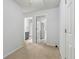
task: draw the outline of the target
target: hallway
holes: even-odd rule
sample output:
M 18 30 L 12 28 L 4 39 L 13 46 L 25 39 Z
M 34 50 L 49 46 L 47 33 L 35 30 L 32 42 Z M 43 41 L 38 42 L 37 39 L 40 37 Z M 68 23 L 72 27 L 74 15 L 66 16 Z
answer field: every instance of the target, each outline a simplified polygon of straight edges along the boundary
M 4 59 L 60 59 L 60 55 L 59 48 L 54 47 L 43 44 L 39 44 L 27 43 L 25 46 L 13 53 Z
M 3 39 L 4 37 L 3 44 L 3 58 L 6 59 L 75 59 L 75 39 L 74 41 L 75 37 L 75 25 L 74 27 L 75 22 L 74 17 L 75 19 L 74 14 L 75 14 L 74 11 L 74 0 L 4 0 L 3 3 L 4 3 L 3 10 L 4 8 L 3 13 L 4 11 L 3 16 L 4 19 L 3 24 L 4 22 L 3 27 Z M 57 46 L 59 47 L 54 47 Z M 27 40 L 29 41 L 26 41 Z

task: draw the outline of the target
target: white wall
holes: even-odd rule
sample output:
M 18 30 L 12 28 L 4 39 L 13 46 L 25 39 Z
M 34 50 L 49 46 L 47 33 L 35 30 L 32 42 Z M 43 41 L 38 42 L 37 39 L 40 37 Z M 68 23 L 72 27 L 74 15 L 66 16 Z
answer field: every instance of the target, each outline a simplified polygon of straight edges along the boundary
M 39 15 L 47 15 L 47 42 L 51 44 L 58 44 L 59 43 L 59 8 L 57 7 L 58 8 L 48 9 L 48 10 L 42 10 L 42 11 L 32 12 L 32 13 L 26 14 L 26 16 L 34 16 L 34 22 L 36 18 L 35 18 L 36 16 L 39 16 Z M 32 31 L 35 32 L 35 31 Z M 35 37 L 35 34 L 34 34 Z M 35 23 L 35 22 L 34 23 Z M 35 24 L 34 24 L 35 25 Z M 35 27 L 34 28 L 35 28 Z M 34 38 L 35 39 L 35 38 Z M 35 40 L 34 41 L 35 41 Z
M 3 23 L 4 27 L 3 26 L 4 30 L 4 36 L 3 34 L 4 38 L 3 36 L 4 40 L 4 58 L 6 56 L 11 52 L 17 48 L 20 47 L 21 43 L 22 44 L 24 37 L 24 15 L 23 15 L 21 10 L 19 6 L 12 0 L 5 0 L 3 1 L 4 3 L 4 11 L 3 9 L 4 13 L 4 16 L 3 14 L 4 20 L 4 25 Z
M 59 9 L 57 8 L 55 9 L 49 10 L 47 18 L 47 39 L 48 43 L 55 44 L 57 44 L 58 46 L 59 42 Z

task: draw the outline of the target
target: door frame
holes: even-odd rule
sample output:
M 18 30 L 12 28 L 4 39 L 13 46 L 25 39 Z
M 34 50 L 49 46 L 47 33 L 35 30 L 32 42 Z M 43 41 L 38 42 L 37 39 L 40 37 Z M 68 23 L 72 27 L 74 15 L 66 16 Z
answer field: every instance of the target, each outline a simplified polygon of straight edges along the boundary
M 36 18 L 35 22 L 36 20 L 36 26 L 35 24 L 36 28 L 35 32 L 36 30 L 36 43 L 38 43 L 37 40 L 38 42 L 37 37 L 37 18 L 41 16 L 45 16 L 47 19 L 47 14 L 43 14 L 35 16 Z M 46 36 L 47 36 L 47 35 L 46 34 Z M 46 37 L 46 39 L 47 39 L 47 38 Z
M 33 16 L 28 16 L 24 18 L 24 43 L 25 41 L 25 18 L 32 18 L 33 21 Z M 32 27 L 33 27 L 33 26 L 32 25 Z M 29 28 L 29 30 L 30 30 L 30 29 Z

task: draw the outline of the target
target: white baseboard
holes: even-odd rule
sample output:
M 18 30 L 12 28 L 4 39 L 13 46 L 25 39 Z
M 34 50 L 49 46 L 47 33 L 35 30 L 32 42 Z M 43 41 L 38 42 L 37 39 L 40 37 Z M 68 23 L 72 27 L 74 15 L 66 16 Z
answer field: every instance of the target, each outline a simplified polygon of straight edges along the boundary
M 24 46 L 21 46 L 17 48 L 8 53 L 7 55 L 3 56 L 4 59 L 8 56 L 13 53 L 19 49 L 23 47 Z
M 55 45 L 59 46 L 59 45 L 54 43 L 50 43 L 46 42 L 46 44 L 52 46 L 57 46 Z

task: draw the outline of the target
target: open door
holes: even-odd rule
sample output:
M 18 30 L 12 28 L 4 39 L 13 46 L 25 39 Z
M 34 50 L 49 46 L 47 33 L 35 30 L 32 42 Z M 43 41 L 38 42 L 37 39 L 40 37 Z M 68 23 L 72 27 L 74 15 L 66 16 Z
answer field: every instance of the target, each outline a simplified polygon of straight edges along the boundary
M 74 37 L 74 13 L 73 6 L 74 8 L 73 2 L 74 4 L 73 0 L 66 0 L 66 10 L 65 8 L 66 13 L 64 14 L 66 14 L 65 23 L 65 51 L 66 59 L 74 59 L 74 54 L 73 56 L 74 52 L 74 40 L 75 42 Z

